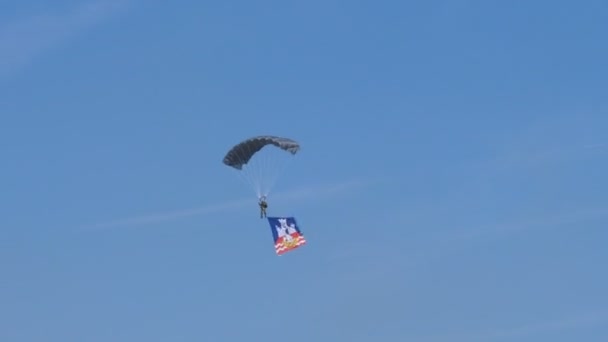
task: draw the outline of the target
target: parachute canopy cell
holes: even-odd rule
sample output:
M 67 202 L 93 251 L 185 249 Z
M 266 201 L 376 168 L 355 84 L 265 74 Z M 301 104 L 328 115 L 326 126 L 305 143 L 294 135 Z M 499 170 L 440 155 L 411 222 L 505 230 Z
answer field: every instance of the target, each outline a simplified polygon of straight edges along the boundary
M 223 163 L 238 170 L 242 169 L 243 165 L 247 164 L 254 155 L 263 148 L 268 145 L 273 145 L 294 155 L 299 151 L 300 147 L 299 143 L 291 139 L 282 137 L 266 135 L 264 136 L 256 136 L 243 141 L 233 147 L 228 151 L 223 160 Z

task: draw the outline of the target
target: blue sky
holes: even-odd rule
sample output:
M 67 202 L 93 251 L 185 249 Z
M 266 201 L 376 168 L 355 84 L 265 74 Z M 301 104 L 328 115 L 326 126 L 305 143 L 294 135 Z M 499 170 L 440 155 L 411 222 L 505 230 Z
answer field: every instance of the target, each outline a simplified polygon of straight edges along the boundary
M 604 341 L 608 340 L 607 253 L 608 95 L 608 4 L 604 1 L 295 1 L 165 2 L 7 1 L 0 12 L 0 192 L 0 341 L 114 341 L 403 341 L 424 342 L 519 341 Z M 255 195 L 220 160 L 237 141 L 257 134 L 275 134 L 297 139 L 303 148 L 284 171 L 270 197 L 269 214 L 296 216 L 309 244 L 280 258 L 274 254 L 269 225 L 258 217 Z

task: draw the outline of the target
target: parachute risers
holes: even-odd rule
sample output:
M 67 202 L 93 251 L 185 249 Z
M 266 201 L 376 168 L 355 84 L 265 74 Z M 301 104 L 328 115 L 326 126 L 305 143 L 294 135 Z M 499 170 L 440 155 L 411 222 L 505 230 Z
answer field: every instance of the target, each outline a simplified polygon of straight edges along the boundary
M 267 197 L 286 165 L 289 157 L 295 155 L 300 149 L 299 143 L 291 139 L 287 138 L 269 135 L 262 135 L 247 139 L 233 146 L 226 154 L 222 162 L 237 171 L 238 176 L 247 184 L 252 187 L 258 198 Z
M 276 254 L 281 255 L 306 244 L 306 240 L 300 230 L 294 217 L 267 217 L 268 221 L 270 225 L 274 240 Z

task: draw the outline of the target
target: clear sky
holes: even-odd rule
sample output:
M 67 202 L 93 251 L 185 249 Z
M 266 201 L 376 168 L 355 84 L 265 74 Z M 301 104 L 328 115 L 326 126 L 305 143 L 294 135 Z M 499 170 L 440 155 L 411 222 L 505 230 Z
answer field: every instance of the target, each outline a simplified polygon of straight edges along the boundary
M 601 342 L 608 341 L 608 226 L 608 4 L 605 0 L 471 1 L 164 1 L 4 0 L 0 14 L 0 341 L 13 342 L 371 341 L 376 342 L 570 341 Z M 269 199 L 269 215 L 295 215 L 309 243 L 283 256 L 275 255 L 269 223 L 259 218 L 255 194 L 220 161 L 230 147 L 246 137 L 268 133 L 297 139 L 303 147 L 282 174 Z

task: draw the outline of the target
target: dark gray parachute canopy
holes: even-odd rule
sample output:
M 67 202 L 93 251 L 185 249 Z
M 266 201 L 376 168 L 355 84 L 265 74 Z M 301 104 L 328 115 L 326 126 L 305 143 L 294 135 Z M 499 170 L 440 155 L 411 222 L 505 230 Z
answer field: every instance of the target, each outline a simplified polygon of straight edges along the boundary
M 243 141 L 231 148 L 223 159 L 223 163 L 238 170 L 242 169 L 243 165 L 247 164 L 252 157 L 256 153 L 266 146 L 269 145 L 273 145 L 294 155 L 299 151 L 300 147 L 299 143 L 291 139 L 282 137 L 265 135 L 266 136 L 256 136 Z

